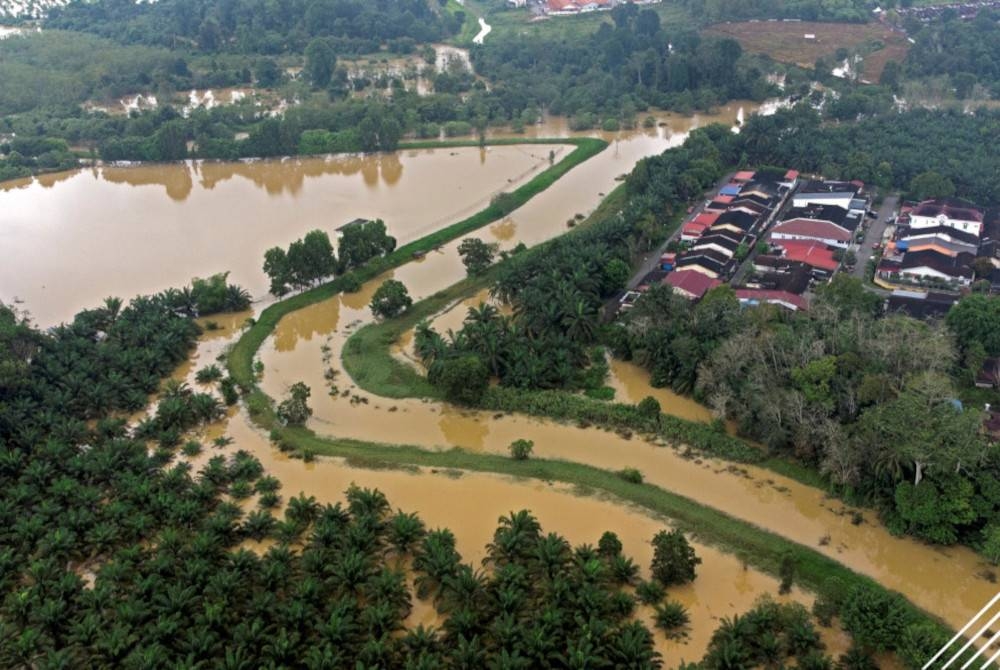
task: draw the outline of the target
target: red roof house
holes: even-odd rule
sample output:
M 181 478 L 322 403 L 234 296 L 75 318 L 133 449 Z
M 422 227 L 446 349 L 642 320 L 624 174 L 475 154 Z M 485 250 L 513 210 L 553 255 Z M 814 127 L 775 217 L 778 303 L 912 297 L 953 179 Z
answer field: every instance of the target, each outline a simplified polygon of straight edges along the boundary
M 734 182 L 741 183 L 745 183 L 754 179 L 755 173 L 754 171 L 738 171 L 734 176 L 732 180 Z
M 782 240 L 779 246 L 784 250 L 783 257 L 788 260 L 801 262 L 817 270 L 828 273 L 835 271 L 839 264 L 833 257 L 833 251 L 823 244 L 816 242 Z
M 699 300 L 704 294 L 722 283 L 720 280 L 712 278 L 700 272 L 692 270 L 678 270 L 667 275 L 664 282 L 670 285 L 677 294 L 690 300 Z

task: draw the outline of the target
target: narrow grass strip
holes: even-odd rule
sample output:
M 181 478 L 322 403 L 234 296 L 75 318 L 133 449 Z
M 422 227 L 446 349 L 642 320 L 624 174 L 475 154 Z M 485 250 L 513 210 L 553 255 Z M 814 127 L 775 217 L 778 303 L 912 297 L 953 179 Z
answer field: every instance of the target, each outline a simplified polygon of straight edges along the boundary
M 333 297 L 354 283 L 367 281 L 386 271 L 411 261 L 416 253 L 424 253 L 503 218 L 505 212 L 492 204 L 465 219 L 401 247 L 386 257 L 375 260 L 345 276 L 340 277 L 308 291 L 277 302 L 263 311 L 253 326 L 246 330 L 233 347 L 227 359 L 228 372 L 246 394 L 256 387 L 252 360 L 262 344 L 273 331 L 282 317 L 290 313 Z M 568 138 L 555 140 L 506 140 L 490 141 L 486 144 L 572 144 L 576 148 L 567 156 L 513 191 L 510 200 L 511 206 L 519 207 L 550 186 L 572 169 L 604 150 L 609 145 L 605 141 L 592 138 Z M 404 148 L 430 148 L 444 146 L 469 146 L 469 143 L 447 143 L 408 143 Z

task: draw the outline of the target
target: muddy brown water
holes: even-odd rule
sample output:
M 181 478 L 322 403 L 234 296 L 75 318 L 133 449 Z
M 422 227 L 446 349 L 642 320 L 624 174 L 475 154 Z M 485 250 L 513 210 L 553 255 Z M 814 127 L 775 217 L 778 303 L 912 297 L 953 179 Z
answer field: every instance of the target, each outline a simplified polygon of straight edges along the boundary
M 639 467 L 647 480 L 817 549 L 907 595 L 918 604 L 957 626 L 980 605 L 989 586 L 974 575 L 983 567 L 972 553 L 961 549 L 938 550 L 892 536 L 872 520 L 855 527 L 839 505 L 815 490 L 753 467 L 731 472 L 723 462 L 686 460 L 671 449 L 603 432 L 515 416 L 496 417 L 416 400 L 392 401 L 358 392 L 340 369 L 339 355 L 345 337 L 372 318 L 366 306 L 376 286 L 388 276 L 403 280 L 417 299 L 454 284 L 464 273 L 454 243 L 368 283 L 357 293 L 338 297 L 287 316 L 259 354 L 267 369 L 262 384 L 269 394 L 279 398 L 290 384 L 303 379 L 313 388 L 314 428 L 320 433 L 383 442 L 504 452 L 512 439 L 533 438 L 538 456 L 570 459 L 606 468 Z M 39 321 L 55 321 L 128 285 L 132 292 L 160 289 L 191 276 L 230 267 L 224 263 L 202 270 L 183 254 L 170 256 L 179 245 L 197 256 L 207 244 L 220 254 L 233 245 L 238 268 L 257 268 L 264 248 L 288 242 L 318 224 L 301 220 L 313 215 L 329 226 L 354 217 L 344 209 L 331 215 L 328 202 L 340 192 L 326 181 L 352 169 L 346 188 L 364 196 L 356 205 L 360 216 L 380 215 L 394 207 L 432 226 L 436 217 L 424 211 L 427 193 L 457 186 L 434 182 L 434 190 L 417 186 L 396 198 L 415 169 L 396 179 L 396 163 L 428 156 L 443 161 L 441 151 L 368 158 L 350 169 L 337 164 L 357 157 L 223 165 L 194 164 L 109 170 L 76 172 L 5 186 L 0 240 L 35 241 L 44 268 L 20 271 L 59 290 L 16 292 L 6 274 L 0 274 L 0 291 L 41 299 Z M 476 474 L 453 479 L 436 474 L 353 470 L 334 459 L 307 464 L 286 459 L 249 425 L 243 412 L 207 432 L 206 440 L 224 432 L 237 440 L 233 447 L 251 450 L 285 483 L 285 495 L 303 491 L 322 500 L 336 500 L 351 481 L 384 489 L 395 505 L 420 512 L 429 523 L 454 528 L 466 559 L 478 560 L 500 513 L 529 506 L 547 526 L 576 542 L 595 541 L 606 527 L 628 536 L 627 551 L 647 565 L 648 539 L 663 523 L 634 508 L 577 496 L 559 487 Z M 640 158 L 681 143 L 690 127 L 717 120 L 732 123 L 744 107 L 732 107 L 711 118 L 665 120 L 661 128 L 616 134 L 607 151 L 576 169 L 505 220 L 483 229 L 477 236 L 509 248 L 521 241 L 531 245 L 565 232 L 567 218 L 591 211 Z M 731 557 L 721 554 L 703 566 L 703 575 L 721 565 L 714 587 L 720 594 L 704 616 L 726 614 L 734 592 L 751 594 L 734 606 L 745 610 L 757 594 L 775 590 L 769 576 L 746 588 L 743 568 Z M 649 388 L 641 370 L 616 365 L 614 385 L 621 399 L 663 393 Z M 186 378 L 220 354 L 239 327 L 234 321 L 224 334 L 208 335 L 196 361 L 179 374 Z M 243 225 L 253 205 L 275 213 L 282 234 L 277 242 L 260 241 L 261 232 Z M 132 237 L 124 252 L 112 232 L 125 230 L 121 222 L 149 211 L 167 217 Z M 103 271 L 71 273 L 87 255 L 70 252 L 83 243 L 105 244 L 94 258 L 108 261 Z M 183 245 L 159 229 L 183 228 L 201 203 L 211 214 Z M 664 410 L 696 420 L 706 420 L 705 410 L 685 399 L 660 396 Z M 93 241 L 82 231 L 63 240 L 64 227 L 75 231 L 78 214 L 97 210 Z M 326 368 L 339 372 L 333 382 L 368 403 L 324 395 Z M 10 225 L 9 211 L 26 216 L 37 210 L 46 214 L 37 225 Z M 485 197 L 504 185 L 491 168 L 481 190 Z M 142 248 L 147 264 L 132 269 L 126 257 L 133 246 Z M 486 165 L 500 152 L 464 151 Z M 234 236 L 220 242 L 209 229 L 217 222 Z M 66 187 L 61 209 L 47 205 L 46 199 Z M 455 162 L 460 181 L 467 186 L 468 161 Z M 442 218 L 476 198 L 469 198 L 443 212 Z M 44 261 L 52 245 L 58 249 L 55 262 Z M 511 180 L 525 173 L 511 163 Z M 148 273 L 149 290 L 135 277 Z M 668 658 L 698 658 L 686 652 Z M 22 248 L 13 258 L 30 258 Z M 441 197 L 426 206 L 439 207 Z
M 224 432 L 235 440 L 224 452 L 208 447 L 200 460 L 218 453 L 228 453 L 238 448 L 254 452 L 268 472 L 283 482 L 282 496 L 287 499 L 301 490 L 324 504 L 342 501 L 344 491 L 353 484 L 383 491 L 393 507 L 418 513 L 429 528 L 447 527 L 454 532 L 463 561 L 480 568 L 499 517 L 521 509 L 529 509 L 539 520 L 545 532 L 558 532 L 574 546 L 596 543 L 605 530 L 614 530 L 622 541 L 625 553 L 634 559 L 647 579 L 652 555 L 651 537 L 670 524 L 640 509 L 612 500 L 580 494 L 569 486 L 482 473 L 459 473 L 427 469 L 373 470 L 354 468 L 341 459 L 321 458 L 309 464 L 291 458 L 274 449 L 242 413 L 231 420 Z M 744 565 L 737 557 L 696 541 L 692 544 L 702 561 L 694 583 L 669 589 L 669 597 L 688 607 L 691 619 L 686 639 L 672 640 L 655 631 L 656 648 L 664 657 L 666 667 L 675 667 L 682 661 L 699 660 L 721 618 L 746 612 L 764 594 L 783 602 L 798 602 L 810 607 L 814 596 L 796 588 L 787 596 L 778 596 L 778 580 Z M 414 599 L 407 625 L 440 626 L 442 620 L 430 602 Z M 848 638 L 837 628 L 822 630 L 829 652 L 835 655 L 846 650 Z M 653 629 L 651 607 L 638 607 L 637 616 Z M 249 547 L 262 552 L 268 545 Z
M 549 147 L 521 146 L 403 151 L 391 154 L 224 163 L 206 162 L 87 169 L 0 184 L 0 243 L 7 259 L 0 266 L 0 301 L 21 299 L 41 326 L 53 325 L 110 295 L 130 297 L 188 283 L 192 277 L 230 270 L 232 280 L 248 288 L 256 298 L 267 293 L 267 281 L 261 270 L 264 251 L 274 245 L 284 246 L 314 228 L 330 231 L 355 218 L 382 218 L 402 245 L 480 210 L 496 192 L 513 189 L 547 167 Z M 560 159 L 572 148 L 558 145 L 554 148 Z

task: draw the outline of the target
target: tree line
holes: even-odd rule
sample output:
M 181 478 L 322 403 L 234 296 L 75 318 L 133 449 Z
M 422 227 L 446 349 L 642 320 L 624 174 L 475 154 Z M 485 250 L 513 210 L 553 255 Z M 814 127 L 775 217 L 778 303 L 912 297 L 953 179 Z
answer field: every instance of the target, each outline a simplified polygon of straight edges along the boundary
M 344 274 L 363 265 L 372 259 L 384 256 L 392 252 L 396 246 L 395 238 L 387 234 L 385 224 L 380 218 L 376 220 L 352 222 L 341 228 L 336 256 L 327 232 L 318 229 L 309 232 L 301 239 L 291 243 L 287 251 L 279 247 L 275 247 L 265 252 L 263 269 L 271 281 L 270 292 L 279 297 L 294 289 L 301 290 L 335 274 Z
M 94 3 L 72 4 L 52 9 L 44 25 L 49 28 L 91 33 L 112 39 L 120 43 L 173 47 L 194 44 L 200 51 L 266 54 L 301 53 L 311 37 L 327 37 L 340 53 L 369 53 L 378 51 L 382 45 L 401 46 L 440 41 L 460 30 L 465 19 L 464 12 L 446 12 L 439 3 L 426 0 L 297 0 L 281 4 L 265 5 L 247 0 L 229 0 L 221 4 L 202 0 L 167 0 L 163 2 L 136 4 L 102 0 Z

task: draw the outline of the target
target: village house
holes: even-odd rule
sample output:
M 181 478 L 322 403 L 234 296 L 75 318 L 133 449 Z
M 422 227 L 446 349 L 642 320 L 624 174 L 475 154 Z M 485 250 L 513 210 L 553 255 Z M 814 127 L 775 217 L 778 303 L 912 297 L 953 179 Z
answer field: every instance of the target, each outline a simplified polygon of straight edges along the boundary
M 838 206 L 846 210 L 857 209 L 857 207 L 852 205 L 853 201 L 858 200 L 863 186 L 863 182 L 822 181 L 814 180 L 806 183 L 797 190 L 793 197 L 793 207 L 802 208 L 812 205 L 829 205 Z
M 901 289 L 895 289 L 886 301 L 885 308 L 886 313 L 902 313 L 918 319 L 943 318 L 960 297 L 956 294 L 934 291 L 920 291 Z
M 720 280 L 708 276 L 704 273 L 692 270 L 678 270 L 669 274 L 664 281 L 671 286 L 674 292 L 683 297 L 690 300 L 699 300 L 710 290 L 722 284 Z
M 803 296 L 785 291 L 743 288 L 735 291 L 736 296 L 740 302 L 741 306 L 750 307 L 758 306 L 762 304 L 770 304 L 778 306 L 793 312 L 808 310 L 808 302 Z
M 823 205 L 814 204 L 803 207 L 794 208 L 787 213 L 784 219 L 773 227 L 768 238 L 775 243 L 788 240 L 813 241 L 841 248 L 847 248 L 851 243 L 862 222 L 863 213 L 859 210 L 848 210 L 836 205 Z
M 974 274 L 972 267 L 973 255 L 966 253 L 951 255 L 930 249 L 908 252 L 900 256 L 885 258 L 879 263 L 876 273 L 878 277 L 892 282 L 900 280 L 916 283 L 936 283 L 960 287 L 971 286 Z
M 922 202 L 909 212 L 909 227 L 911 231 L 931 228 L 944 227 L 971 234 L 978 238 L 982 236 L 984 219 L 983 212 L 966 202 L 956 199 L 940 198 Z

